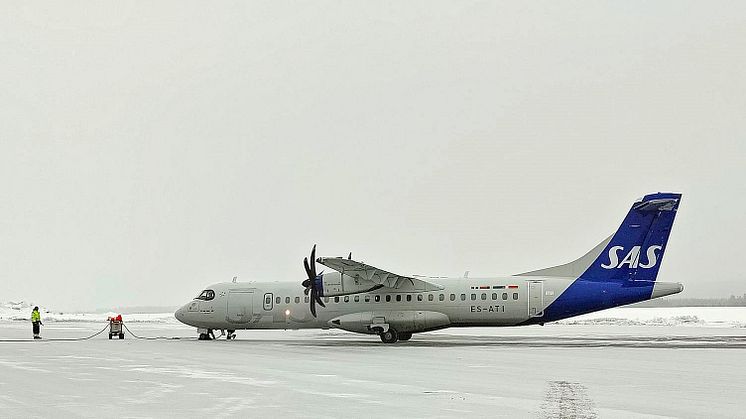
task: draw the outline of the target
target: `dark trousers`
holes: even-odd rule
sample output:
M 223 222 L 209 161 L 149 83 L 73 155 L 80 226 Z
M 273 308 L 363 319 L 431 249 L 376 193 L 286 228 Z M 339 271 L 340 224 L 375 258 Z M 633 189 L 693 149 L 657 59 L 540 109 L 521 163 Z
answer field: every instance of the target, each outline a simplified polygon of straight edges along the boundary
M 33 329 L 33 333 L 34 335 L 38 335 L 40 332 L 40 322 L 33 322 L 32 325 Z

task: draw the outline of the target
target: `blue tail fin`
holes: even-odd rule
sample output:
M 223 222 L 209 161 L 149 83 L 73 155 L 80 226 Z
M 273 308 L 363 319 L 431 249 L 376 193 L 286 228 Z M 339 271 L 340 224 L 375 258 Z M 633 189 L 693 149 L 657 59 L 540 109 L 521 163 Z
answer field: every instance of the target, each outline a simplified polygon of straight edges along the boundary
M 655 281 L 662 259 L 680 200 L 682 194 L 666 193 L 650 194 L 634 203 L 617 231 L 586 254 L 575 261 L 561 265 L 520 274 L 522 276 L 562 277 L 600 282 Z
M 569 286 L 545 309 L 542 317 L 531 319 L 524 324 L 547 322 L 617 306 L 629 304 L 682 291 L 681 284 L 660 284 L 655 282 L 667 244 L 671 229 L 681 198 L 681 194 L 667 193 L 657 193 L 648 195 L 634 203 L 616 233 L 601 243 L 585 255 L 575 261 L 562 265 L 521 274 L 527 276 L 560 277 L 572 280 Z
M 621 225 L 598 256 L 579 277 L 586 281 L 609 282 L 644 281 L 655 281 L 660 267 L 672 226 L 681 198 L 681 194 L 669 193 L 657 193 L 646 196 L 633 204 Z

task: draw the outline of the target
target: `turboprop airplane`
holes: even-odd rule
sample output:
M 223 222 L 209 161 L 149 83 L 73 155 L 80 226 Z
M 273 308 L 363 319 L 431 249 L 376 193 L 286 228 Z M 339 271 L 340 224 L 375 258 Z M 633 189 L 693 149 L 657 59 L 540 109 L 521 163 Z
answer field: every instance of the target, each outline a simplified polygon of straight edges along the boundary
M 280 282 L 223 282 L 209 286 L 193 300 L 176 311 L 175 316 L 179 321 L 197 328 L 200 339 L 210 339 L 215 330 L 227 331 L 227 339 L 235 338 L 235 331 L 241 329 L 278 329 L 337 328 L 352 332 L 376 335 L 386 344 L 409 340 L 413 334 L 451 327 L 488 326 L 518 326 L 544 323 L 682 292 L 682 284 L 656 281 L 681 196 L 675 193 L 658 193 L 648 195 L 634 203 L 617 231 L 579 259 L 566 264 L 505 277 L 467 278 L 449 278 L 400 275 L 345 257 L 315 257 L 316 245 L 304 262 L 306 277 L 301 286 Z M 330 268 L 335 272 L 317 273 L 316 263 Z

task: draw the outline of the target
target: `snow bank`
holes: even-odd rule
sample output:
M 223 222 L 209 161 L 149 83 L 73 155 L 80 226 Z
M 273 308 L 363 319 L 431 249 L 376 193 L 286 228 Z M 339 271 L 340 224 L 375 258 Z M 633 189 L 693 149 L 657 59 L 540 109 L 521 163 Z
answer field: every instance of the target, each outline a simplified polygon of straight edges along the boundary
M 561 321 L 556 323 L 567 325 L 601 325 L 624 326 L 684 326 L 746 328 L 746 307 L 677 307 L 655 308 L 621 307 L 588 314 Z
M 119 313 L 107 312 L 109 313 L 69 313 L 57 312 L 40 306 L 40 311 L 42 315 L 42 321 L 46 323 L 55 322 L 59 322 L 74 323 L 78 322 L 93 323 L 99 323 L 106 322 L 110 316 L 114 316 Z M 11 321 L 29 321 L 34 304 L 21 301 L 23 302 L 14 302 L 0 303 L 0 321 L 6 320 Z M 175 323 L 177 322 L 172 313 L 135 313 L 124 315 L 124 320 L 129 323 Z

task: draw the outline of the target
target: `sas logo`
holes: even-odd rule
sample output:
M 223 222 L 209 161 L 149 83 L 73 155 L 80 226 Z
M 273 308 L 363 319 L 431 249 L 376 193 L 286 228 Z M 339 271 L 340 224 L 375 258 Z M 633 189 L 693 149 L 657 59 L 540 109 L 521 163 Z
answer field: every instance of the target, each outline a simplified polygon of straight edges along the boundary
M 653 268 L 657 263 L 658 253 L 663 247 L 658 245 L 648 246 L 646 253 L 646 262 L 640 264 L 640 254 L 641 246 L 633 246 L 620 263 L 619 261 L 619 251 L 624 251 L 624 247 L 620 246 L 614 246 L 610 248 L 608 254 L 609 260 L 609 264 L 601 264 L 601 267 L 605 269 L 611 269 L 620 268 L 626 265 L 630 268 Z

